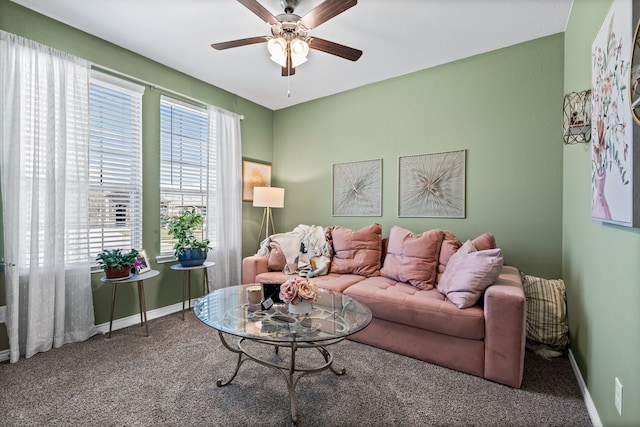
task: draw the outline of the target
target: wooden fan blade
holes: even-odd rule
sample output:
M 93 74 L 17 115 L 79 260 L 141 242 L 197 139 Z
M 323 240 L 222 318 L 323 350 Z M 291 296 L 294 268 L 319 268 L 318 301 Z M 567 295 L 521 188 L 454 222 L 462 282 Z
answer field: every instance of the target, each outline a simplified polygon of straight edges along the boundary
M 357 4 L 357 0 L 326 0 L 302 17 L 299 21 L 308 29 L 312 29 L 318 26 Z
M 310 48 L 334 55 L 353 61 L 357 61 L 361 56 L 363 52 L 360 50 L 319 38 L 311 37 L 308 42 Z
M 237 1 L 247 8 L 264 21 L 269 24 L 274 24 L 278 23 L 278 21 L 275 16 L 274 16 L 265 8 L 259 3 L 255 0 L 239 0 Z
M 224 42 L 215 43 L 210 46 L 217 50 L 221 50 L 243 46 L 248 45 L 266 42 L 268 41 L 269 37 L 265 36 L 257 36 L 259 37 L 254 37 Z

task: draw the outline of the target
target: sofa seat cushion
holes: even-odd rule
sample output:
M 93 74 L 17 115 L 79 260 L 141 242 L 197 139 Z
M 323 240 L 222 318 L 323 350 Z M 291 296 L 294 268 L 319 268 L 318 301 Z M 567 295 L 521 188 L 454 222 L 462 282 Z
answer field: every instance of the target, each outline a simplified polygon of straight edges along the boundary
M 319 276 L 309 279 L 319 287 L 329 290 L 343 293 L 345 289 L 354 284 L 365 279 L 364 276 L 349 274 L 338 274 L 332 273 L 323 276 Z M 282 272 L 269 272 L 265 273 L 262 273 L 256 276 L 256 283 L 275 283 L 279 284 L 283 283 L 292 277 L 297 277 L 297 275 L 287 275 Z
M 446 299 L 437 289 L 427 290 L 421 290 L 408 284 L 380 276 L 367 278 L 347 288 L 344 293 L 364 304 L 372 311 L 373 317 L 416 327 L 452 336 L 469 339 L 483 339 L 485 328 L 484 315 L 482 307 L 476 306 L 465 309 L 460 309 Z
M 279 284 L 283 283 L 288 280 L 288 276 L 284 272 L 280 271 L 271 271 L 267 272 L 261 273 L 255 276 L 255 283 L 267 283 L 272 284 L 276 283 Z

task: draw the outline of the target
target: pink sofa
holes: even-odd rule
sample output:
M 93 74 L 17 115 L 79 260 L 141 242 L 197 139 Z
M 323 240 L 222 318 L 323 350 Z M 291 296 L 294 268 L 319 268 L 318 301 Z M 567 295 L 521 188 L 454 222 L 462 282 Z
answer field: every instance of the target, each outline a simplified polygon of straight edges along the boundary
M 398 227 L 392 228 L 389 238 L 382 239 L 380 224 L 374 224 L 359 230 L 351 230 L 338 226 L 325 228 L 334 250 L 330 274 L 312 278 L 318 286 L 347 294 L 372 309 L 373 320 L 367 328 L 351 336 L 353 340 L 464 372 L 517 388 L 521 386 L 524 365 L 526 306 L 520 274 L 517 268 L 503 265 L 493 236 L 487 233 L 463 244 L 449 231 L 433 230 L 417 235 Z M 243 259 L 243 283 L 281 283 L 288 279 L 282 271 L 283 256 L 276 244 L 271 243 L 272 249 L 269 256 L 256 255 Z M 478 262 L 495 272 L 484 276 L 486 283 L 478 289 L 466 289 L 469 282 L 478 283 L 477 268 L 469 274 L 470 266 Z

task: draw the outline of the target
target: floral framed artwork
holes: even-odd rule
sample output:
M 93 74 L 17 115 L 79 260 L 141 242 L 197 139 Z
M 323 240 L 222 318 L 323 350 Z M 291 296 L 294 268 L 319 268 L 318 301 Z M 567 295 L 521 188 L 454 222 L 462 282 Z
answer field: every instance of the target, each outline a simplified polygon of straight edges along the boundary
M 242 169 L 242 201 L 253 201 L 253 187 L 271 187 L 271 165 L 248 160 L 243 160 Z
M 149 259 L 145 249 L 141 249 L 138 253 L 138 255 L 134 264 L 135 274 L 141 274 L 147 272 L 151 270 Z
M 341 163 L 333 165 L 333 203 L 332 216 L 382 216 L 382 159 L 375 160 Z
M 399 182 L 398 217 L 432 217 L 465 218 L 465 174 L 466 150 L 455 151 L 399 157 L 398 164 Z
M 638 199 L 638 174 L 634 174 L 634 168 L 638 163 L 638 140 L 640 136 L 632 115 L 629 87 L 631 83 L 631 55 L 634 48 L 633 36 L 632 9 L 631 1 L 615 0 L 608 13 L 592 44 L 592 91 L 591 106 L 592 110 L 591 173 L 591 218 L 597 221 L 626 226 L 640 226 L 639 206 L 633 202 Z

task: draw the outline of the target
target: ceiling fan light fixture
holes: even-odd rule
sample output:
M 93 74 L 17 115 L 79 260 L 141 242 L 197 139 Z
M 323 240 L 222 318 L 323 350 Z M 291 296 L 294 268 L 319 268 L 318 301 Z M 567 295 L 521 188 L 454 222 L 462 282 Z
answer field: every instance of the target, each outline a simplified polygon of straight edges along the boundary
M 286 66 L 287 45 L 287 41 L 281 37 L 276 38 L 269 39 L 267 46 L 268 50 L 271 55 L 270 59 L 278 64 L 283 67 Z
M 289 47 L 291 58 L 292 65 L 294 68 L 306 62 L 309 50 L 309 46 L 307 42 L 299 38 L 295 38 L 290 42 Z
M 221 50 L 267 42 L 267 48 L 270 55 L 270 59 L 282 67 L 281 75 L 287 77 L 295 74 L 295 68 L 307 61 L 307 56 L 310 49 L 317 50 L 356 62 L 360 57 L 363 51 L 322 39 L 308 36 L 309 31 L 356 5 L 358 0 L 323 0 L 310 11 L 301 17 L 293 12 L 302 0 L 279 0 L 285 12 L 275 16 L 257 0 L 237 0 L 244 6 L 265 22 L 271 26 L 271 35 L 246 38 L 219 43 L 215 43 L 210 46 L 217 50 Z M 309 45 L 312 40 L 314 45 Z

